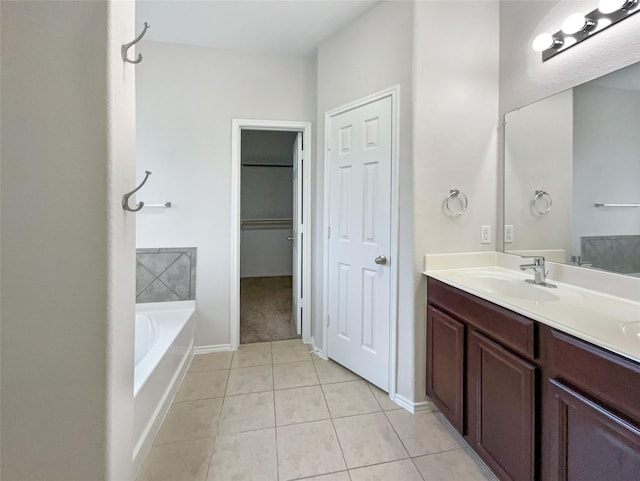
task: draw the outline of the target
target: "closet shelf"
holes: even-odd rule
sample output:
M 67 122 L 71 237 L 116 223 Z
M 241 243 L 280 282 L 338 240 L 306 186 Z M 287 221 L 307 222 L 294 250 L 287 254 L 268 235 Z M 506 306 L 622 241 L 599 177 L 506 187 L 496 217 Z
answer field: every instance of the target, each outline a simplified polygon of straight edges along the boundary
M 274 167 L 281 168 L 288 168 L 292 169 L 293 165 L 278 164 L 256 163 L 243 163 L 242 166 L 245 167 L 265 167 L 270 168 Z
M 293 223 L 293 218 L 285 218 L 281 219 L 245 219 L 241 220 L 241 227 L 250 227 L 257 228 L 261 227 L 265 228 L 286 227 L 292 227 Z

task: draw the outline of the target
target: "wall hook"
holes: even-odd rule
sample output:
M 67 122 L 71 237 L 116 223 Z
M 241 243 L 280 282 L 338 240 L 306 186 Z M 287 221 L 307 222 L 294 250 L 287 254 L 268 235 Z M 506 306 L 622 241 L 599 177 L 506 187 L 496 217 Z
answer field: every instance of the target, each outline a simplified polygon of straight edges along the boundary
M 123 195 L 122 202 L 122 206 L 125 211 L 136 212 L 140 211 L 144 206 L 144 202 L 139 202 L 135 208 L 131 208 L 128 204 L 129 198 L 139 190 L 143 187 L 151 173 L 150 171 L 145 171 L 145 177 L 140 185 L 130 192 Z
M 143 59 L 143 55 L 139 53 L 135 60 L 132 60 L 127 57 L 128 49 L 137 43 L 143 38 L 147 31 L 150 27 L 150 23 L 144 22 L 144 28 L 141 34 L 135 38 L 132 42 L 122 45 L 121 49 L 121 53 L 123 61 L 128 62 L 134 64 L 140 63 Z

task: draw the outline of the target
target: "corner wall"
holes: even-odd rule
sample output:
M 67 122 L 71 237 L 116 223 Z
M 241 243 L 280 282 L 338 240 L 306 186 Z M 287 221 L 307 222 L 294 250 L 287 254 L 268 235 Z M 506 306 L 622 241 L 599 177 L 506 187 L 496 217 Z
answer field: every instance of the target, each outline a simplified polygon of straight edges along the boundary
M 412 126 L 412 79 L 413 37 L 413 2 L 398 1 L 394 2 L 383 2 L 369 10 L 362 16 L 326 41 L 318 48 L 317 153 L 318 160 L 314 175 L 317 180 L 314 189 L 316 219 L 315 226 L 315 252 L 313 292 L 322 292 L 324 260 L 322 255 L 325 238 L 323 231 L 325 130 L 324 119 L 325 112 L 374 93 L 399 84 L 400 139 L 399 174 L 400 191 L 399 206 L 399 247 L 398 326 L 397 393 L 411 401 L 414 396 L 414 353 L 413 344 L 414 326 L 413 305 L 414 287 L 411 279 L 413 243 Z M 313 335 L 317 346 L 323 345 L 322 332 L 322 296 L 314 296 L 312 309 L 314 316 Z
M 496 216 L 497 171 L 499 6 L 497 1 L 416 2 L 414 76 L 414 171 L 413 175 L 415 242 L 413 261 L 416 366 L 415 375 L 415 402 L 424 400 L 426 388 L 426 316 L 425 279 L 422 274 L 424 254 L 487 251 L 495 250 L 495 239 L 501 235 Z M 443 203 L 451 188 L 461 189 L 468 197 L 468 208 L 460 217 L 448 217 L 443 210 Z M 480 244 L 481 225 L 491 225 L 492 243 Z
M 1 6 L 1 127 L 2 131 L 1 238 L 2 257 L 1 434 L 2 438 L 0 476 L 4 480 L 130 480 L 132 446 L 130 429 L 133 410 L 133 262 L 133 217 L 125 214 L 120 206 L 120 195 L 133 184 L 133 69 L 124 74 L 119 45 L 134 37 L 132 2 L 24 2 L 2 1 Z

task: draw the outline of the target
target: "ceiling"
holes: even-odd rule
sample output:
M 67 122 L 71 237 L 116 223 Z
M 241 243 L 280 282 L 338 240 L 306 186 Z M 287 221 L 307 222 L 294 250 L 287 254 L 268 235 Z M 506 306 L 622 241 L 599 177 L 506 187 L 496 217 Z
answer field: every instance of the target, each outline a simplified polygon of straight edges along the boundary
M 136 21 L 137 31 L 141 31 L 143 22 L 149 22 L 151 27 L 146 36 L 146 40 L 246 51 L 298 55 L 312 55 L 317 46 L 334 33 L 350 23 L 381 0 L 200 0 L 136 0 Z

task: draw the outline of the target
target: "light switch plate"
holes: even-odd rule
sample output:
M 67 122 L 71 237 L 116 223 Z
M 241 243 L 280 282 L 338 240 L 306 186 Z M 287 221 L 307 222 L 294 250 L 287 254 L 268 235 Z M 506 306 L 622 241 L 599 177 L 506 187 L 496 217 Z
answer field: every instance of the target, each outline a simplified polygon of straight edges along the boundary
M 491 243 L 491 226 L 489 225 L 482 225 L 481 228 L 481 244 L 487 244 Z
M 504 242 L 507 243 L 513 243 L 514 241 L 514 226 L 512 225 L 505 225 L 504 228 Z

